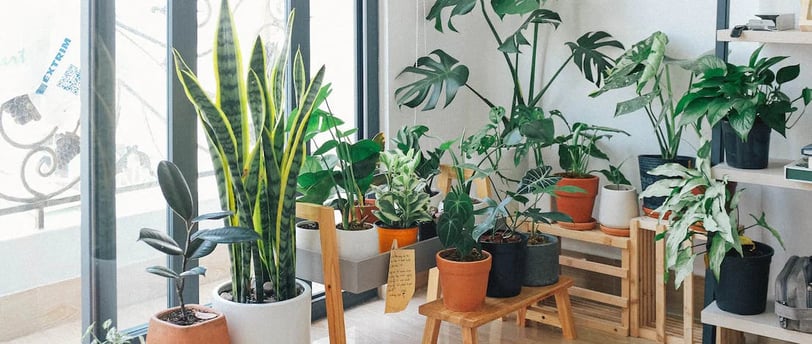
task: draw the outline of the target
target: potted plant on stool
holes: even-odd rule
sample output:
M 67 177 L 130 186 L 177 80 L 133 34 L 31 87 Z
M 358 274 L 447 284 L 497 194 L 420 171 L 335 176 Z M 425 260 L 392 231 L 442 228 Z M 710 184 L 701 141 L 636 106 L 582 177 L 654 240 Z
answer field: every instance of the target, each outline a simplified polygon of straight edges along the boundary
M 418 228 L 418 223 L 431 220 L 429 213 L 429 195 L 424 192 L 425 181 L 418 177 L 415 170 L 419 162 L 413 149 L 406 153 L 396 150 L 381 153 L 380 162 L 387 184 L 372 186 L 375 193 L 377 210 L 372 211 L 379 219 L 378 225 L 379 235 L 379 252 L 385 252 L 389 251 L 393 242 L 397 240 L 398 247 L 404 247 L 417 242 Z
M 259 236 L 248 228 L 226 227 L 192 232 L 197 223 L 206 220 L 217 220 L 228 216 L 232 213 L 227 211 L 195 216 L 193 199 L 187 183 L 177 166 L 168 161 L 160 161 L 157 170 L 158 182 L 164 197 L 174 214 L 184 220 L 186 235 L 183 245 L 179 244 L 171 237 L 158 230 L 147 228 L 141 228 L 138 240 L 168 255 L 181 257 L 181 271 L 177 272 L 167 267 L 155 266 L 146 269 L 150 273 L 173 280 L 180 305 L 152 316 L 149 322 L 147 342 L 151 344 L 170 343 L 174 344 L 211 343 L 230 343 L 226 319 L 223 314 L 205 306 L 185 304 L 183 296 L 186 278 L 205 275 L 206 269 L 202 266 L 188 267 L 189 263 L 212 253 L 218 243 L 233 243 L 256 240 Z

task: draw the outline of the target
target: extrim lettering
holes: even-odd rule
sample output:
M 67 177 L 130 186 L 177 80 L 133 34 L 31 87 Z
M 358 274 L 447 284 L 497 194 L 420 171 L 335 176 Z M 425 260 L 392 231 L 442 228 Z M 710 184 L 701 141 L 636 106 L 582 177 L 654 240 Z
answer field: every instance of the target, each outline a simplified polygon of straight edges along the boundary
M 59 62 L 63 59 L 71 43 L 71 39 L 66 37 L 61 45 L 59 50 L 46 71 L 42 78 L 41 84 L 36 91 L 36 94 L 44 94 L 48 86 L 49 81 L 55 72 L 56 68 L 59 66 Z

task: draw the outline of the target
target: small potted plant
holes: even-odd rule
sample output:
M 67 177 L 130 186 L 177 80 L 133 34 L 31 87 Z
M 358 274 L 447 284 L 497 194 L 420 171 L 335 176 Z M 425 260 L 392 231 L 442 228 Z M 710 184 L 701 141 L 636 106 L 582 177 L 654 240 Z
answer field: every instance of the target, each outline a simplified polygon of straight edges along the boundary
M 609 169 L 603 169 L 598 171 L 607 178 L 609 184 L 602 186 L 600 194 L 600 202 L 599 206 L 598 219 L 600 230 L 611 235 L 629 237 L 629 228 L 631 219 L 639 216 L 639 209 L 637 193 L 636 189 L 623 174 L 620 170 L 623 164 L 621 162 L 620 166 L 609 165 Z
M 89 344 L 135 344 L 136 338 L 118 331 L 116 327 L 112 325 L 112 321 L 109 319 L 102 323 L 102 329 L 105 333 L 103 338 L 98 338 L 94 331 L 95 323 L 91 324 L 86 330 L 82 337 L 82 340 L 89 340 Z M 138 343 L 144 344 L 145 342 L 143 337 L 137 337 Z
M 386 252 L 390 250 L 392 244 L 396 239 L 398 247 L 409 246 L 417 241 L 418 223 L 432 220 L 429 214 L 429 195 L 424 192 L 425 182 L 415 172 L 419 160 L 414 150 L 410 150 L 405 154 L 397 149 L 381 153 L 380 162 L 386 181 L 385 185 L 377 185 L 372 187 L 375 194 L 375 202 L 378 209 L 372 211 L 378 219 L 379 251 Z
M 799 76 L 800 68 L 798 64 L 783 67 L 774 72 L 771 68 L 788 57 L 783 56 L 759 58 L 763 45 L 751 54 L 748 65 L 734 65 L 714 57 L 706 63 L 699 79 L 691 85 L 690 91 L 681 98 L 674 111 L 684 112 L 682 120 L 686 123 L 694 123 L 705 117 L 712 127 L 721 122 L 722 128 L 725 159 L 730 167 L 748 169 L 762 169 L 768 167 L 770 134 L 773 130 L 784 136 L 787 129 L 795 125 L 812 99 L 812 89 L 804 88 L 799 96 L 792 98 L 783 91 L 782 87 Z M 804 108 L 793 120 L 792 115 L 799 109 L 794 105 L 800 101 Z
M 596 196 L 598 192 L 599 178 L 591 173 L 589 166 L 590 160 L 595 159 L 609 160 L 608 156 L 596 145 L 602 139 L 610 139 L 614 133 L 629 134 L 623 130 L 577 122 L 571 125 L 567 121 L 558 111 L 552 111 L 553 115 L 561 118 L 566 126 L 568 132 L 555 138 L 555 142 L 558 146 L 559 163 L 564 172 L 559 174 L 562 178 L 558 183 L 559 187 L 567 186 L 580 188 L 576 193 L 562 189 L 556 190 L 555 205 L 557 210 L 571 216 L 573 223 L 559 222 L 562 227 L 577 230 L 592 230 L 595 226 L 596 222 L 592 216 Z
M 201 305 L 188 305 L 184 303 L 183 293 L 185 285 L 185 278 L 205 275 L 206 267 L 198 266 L 187 268 L 191 262 L 212 253 L 218 243 L 234 243 L 254 240 L 258 239 L 258 234 L 246 228 L 234 227 L 225 227 L 193 232 L 195 225 L 200 221 L 221 219 L 231 215 L 229 211 L 212 213 L 195 216 L 193 199 L 187 183 L 177 166 L 168 161 L 160 161 L 157 170 L 158 182 L 165 199 L 175 215 L 181 218 L 186 225 L 185 239 L 183 245 L 176 242 L 173 238 L 158 230 L 147 228 L 142 228 L 138 239 L 159 251 L 171 256 L 181 257 L 181 271 L 175 271 L 168 267 L 158 266 L 147 267 L 147 272 L 173 280 L 180 305 L 153 315 L 149 322 L 149 334 L 147 342 L 151 344 L 168 343 L 230 343 L 226 320 L 222 313 Z
M 779 233 L 767 223 L 764 214 L 757 218 L 751 215 L 756 224 L 746 227 L 740 226 L 738 205 L 742 190 L 735 191 L 735 186 L 724 177 L 720 180 L 711 176 L 710 159 L 710 142 L 702 138 L 702 144 L 697 153 L 697 168 L 689 168 L 673 163 L 663 165 L 651 170 L 652 174 L 681 178 L 661 180 L 653 184 L 642 193 L 640 197 L 663 196 L 667 200 L 656 210 L 660 215 L 660 221 L 665 221 L 664 214 L 669 213 L 666 232 L 657 236 L 658 240 L 666 239 L 665 256 L 666 280 L 669 270 L 673 269 L 675 273 L 675 284 L 678 288 L 684 279 L 693 273 L 695 256 L 707 253 L 706 265 L 718 283 L 716 290 L 717 305 L 723 310 L 739 314 L 748 315 L 762 313 L 766 305 L 766 297 L 769 280 L 769 270 L 773 249 L 766 244 L 754 242 L 743 235 L 743 231 L 756 225 L 766 229 L 784 246 Z M 705 251 L 695 252 L 697 239 L 705 241 Z

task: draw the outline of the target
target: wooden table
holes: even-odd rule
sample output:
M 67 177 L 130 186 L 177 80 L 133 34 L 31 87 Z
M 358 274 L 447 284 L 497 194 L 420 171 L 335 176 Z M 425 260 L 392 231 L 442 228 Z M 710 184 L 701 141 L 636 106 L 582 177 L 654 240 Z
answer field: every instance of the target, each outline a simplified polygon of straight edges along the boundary
M 573 324 L 568 288 L 573 286 L 573 279 L 567 276 L 561 276 L 558 283 L 549 286 L 539 287 L 523 287 L 521 293 L 515 297 L 505 298 L 486 298 L 485 303 L 479 310 L 471 312 L 459 312 L 451 311 L 445 308 L 441 298 L 419 306 L 419 313 L 427 317 L 422 344 L 437 344 L 441 321 L 446 321 L 461 326 L 464 344 L 477 344 L 477 327 L 500 318 L 513 312 L 517 312 L 517 322 L 518 326 L 524 326 L 526 310 L 529 306 L 554 295 L 564 338 L 572 340 L 576 338 L 576 333 Z

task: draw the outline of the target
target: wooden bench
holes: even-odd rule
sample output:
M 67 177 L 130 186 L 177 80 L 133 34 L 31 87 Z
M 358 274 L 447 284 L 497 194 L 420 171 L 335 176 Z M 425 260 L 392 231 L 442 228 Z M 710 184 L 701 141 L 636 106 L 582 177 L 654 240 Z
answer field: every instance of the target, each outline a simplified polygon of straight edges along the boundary
M 517 312 L 517 325 L 523 327 L 525 323 L 525 317 L 527 308 L 548 297 L 554 296 L 564 338 L 572 340 L 576 338 L 576 333 L 573 324 L 568 288 L 573 286 L 573 279 L 567 276 L 561 276 L 558 283 L 549 286 L 539 287 L 523 287 L 521 293 L 515 297 L 505 298 L 486 298 L 485 303 L 479 310 L 471 312 L 457 312 L 448 310 L 444 307 L 442 299 L 438 299 L 419 306 L 419 313 L 427 317 L 422 343 L 427 344 L 437 344 L 441 321 L 445 321 L 458 325 L 462 328 L 463 344 L 477 344 L 477 327 L 507 315 L 513 312 Z

